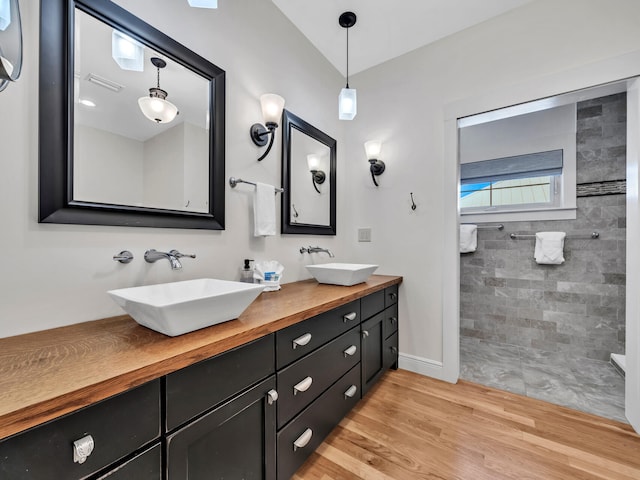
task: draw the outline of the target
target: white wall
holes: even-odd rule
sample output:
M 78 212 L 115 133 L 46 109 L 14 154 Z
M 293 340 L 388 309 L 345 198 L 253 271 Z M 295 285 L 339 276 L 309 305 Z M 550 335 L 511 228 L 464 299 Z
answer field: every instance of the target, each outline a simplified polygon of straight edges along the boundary
M 353 207 L 339 210 L 350 225 L 347 234 L 354 260 L 380 263 L 380 272 L 403 274 L 406 282 L 401 290 L 400 313 L 403 327 L 400 331 L 401 365 L 453 381 L 457 378 L 457 343 L 445 333 L 457 330 L 457 210 L 457 169 L 455 117 L 450 117 L 451 110 L 465 116 L 611 80 L 606 69 L 588 69 L 589 64 L 636 51 L 640 42 L 640 32 L 635 21 L 640 16 L 640 3 L 635 0 L 616 0 L 605 2 L 598 0 L 538 0 L 523 7 L 354 76 L 349 84 L 359 92 L 358 118 L 346 127 L 347 174 L 351 183 L 345 199 Z M 362 144 L 375 137 L 385 142 L 381 156 L 388 168 L 379 179 L 379 189 L 372 186 Z M 360 226 L 373 227 L 373 243 L 357 243 L 355 229 Z M 640 73 L 640 63 L 613 62 L 623 71 Z M 410 210 L 410 191 L 414 194 L 417 210 Z M 444 360 L 450 360 L 451 367 L 447 372 L 439 365 Z M 453 144 L 453 158 L 446 158 L 451 150 Z
M 285 265 L 283 281 L 288 282 L 309 277 L 303 265 L 311 259 L 298 253 L 300 246 L 316 243 L 333 251 L 338 260 L 345 260 L 346 217 L 338 218 L 338 237 L 280 236 L 254 239 L 251 232 L 251 188 L 246 185 L 226 189 L 226 230 L 221 232 L 187 230 L 38 224 L 38 55 L 39 1 L 22 1 L 25 62 L 21 79 L 0 94 L 0 143 L 2 147 L 0 185 L 1 220 L 0 249 L 5 252 L 0 279 L 0 337 L 121 314 L 120 310 L 105 293 L 109 289 L 144 284 L 209 276 L 226 279 L 238 279 L 243 258 L 277 259 Z M 335 104 L 343 79 L 271 2 L 264 0 L 226 0 L 217 11 L 190 8 L 185 0 L 119 0 L 118 3 L 227 71 L 226 118 L 226 175 L 280 185 L 280 130 L 271 154 L 259 164 L 256 160 L 262 150 L 252 143 L 249 136 L 250 125 L 262 119 L 258 97 L 263 93 L 274 92 L 283 95 L 290 110 L 343 144 L 342 126 L 337 119 Z M 144 263 L 143 252 L 150 248 L 167 251 L 172 248 L 197 255 L 197 260 L 185 259 L 182 271 L 171 271 L 167 262 Z M 132 264 L 122 265 L 113 261 L 112 256 L 124 249 L 132 250 L 136 258 Z M 346 172 L 339 166 L 340 189 L 346 184 Z M 338 164 L 344 163 L 344 149 L 338 149 Z
M 152 208 L 173 209 L 179 209 L 184 206 L 184 176 L 185 154 L 185 133 L 184 124 L 180 123 L 171 128 L 164 131 L 155 136 L 148 139 L 144 142 L 144 172 L 143 181 L 144 205 Z

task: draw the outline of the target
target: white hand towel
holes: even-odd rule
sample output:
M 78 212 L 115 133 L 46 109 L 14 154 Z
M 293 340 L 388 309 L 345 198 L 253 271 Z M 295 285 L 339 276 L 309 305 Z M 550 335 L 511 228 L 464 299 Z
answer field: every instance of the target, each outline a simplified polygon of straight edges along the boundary
M 257 183 L 254 195 L 253 208 L 254 206 L 254 236 L 272 236 L 276 234 L 276 217 L 275 194 L 275 187 L 267 184 Z
M 460 253 L 466 253 L 475 252 L 477 248 L 477 225 L 471 224 L 460 224 Z
M 564 240 L 566 236 L 566 232 L 536 232 L 536 239 L 534 257 L 538 264 L 547 264 L 558 265 L 564 262 L 563 250 L 564 244 Z

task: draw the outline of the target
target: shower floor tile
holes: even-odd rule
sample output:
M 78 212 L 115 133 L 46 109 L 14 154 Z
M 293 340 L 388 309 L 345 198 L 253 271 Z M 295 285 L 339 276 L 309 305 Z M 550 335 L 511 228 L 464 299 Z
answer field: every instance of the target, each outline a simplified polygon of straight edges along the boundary
M 627 422 L 624 412 L 624 380 L 608 362 L 574 357 L 565 352 L 552 352 L 461 337 L 460 346 L 460 378 L 477 383 L 497 388 L 623 422 Z

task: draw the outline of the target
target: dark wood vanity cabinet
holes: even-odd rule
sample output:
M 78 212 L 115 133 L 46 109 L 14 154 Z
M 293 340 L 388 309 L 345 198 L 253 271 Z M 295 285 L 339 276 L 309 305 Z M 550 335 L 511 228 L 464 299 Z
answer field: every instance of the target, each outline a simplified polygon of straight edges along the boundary
M 388 368 L 398 368 L 398 285 L 393 285 L 212 357 L 70 414 L 0 441 L 0 479 L 17 480 L 84 479 L 135 480 L 196 480 L 205 479 L 288 480 Z M 82 462 L 74 458 L 74 444 L 78 440 L 80 451 L 91 441 L 94 449 Z

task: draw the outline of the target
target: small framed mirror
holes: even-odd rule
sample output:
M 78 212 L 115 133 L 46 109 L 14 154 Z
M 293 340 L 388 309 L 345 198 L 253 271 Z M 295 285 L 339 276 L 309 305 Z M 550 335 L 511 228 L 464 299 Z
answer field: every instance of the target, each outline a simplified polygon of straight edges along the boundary
M 205 229 L 224 230 L 224 123 L 225 72 L 221 69 L 112 2 L 101 0 L 48 0 L 42 2 L 40 35 L 39 218 L 40 223 L 61 223 Z
M 282 125 L 283 146 L 282 153 L 282 183 L 285 189 L 282 200 L 282 234 L 291 234 L 336 235 L 336 140 L 289 111 L 284 110 Z

